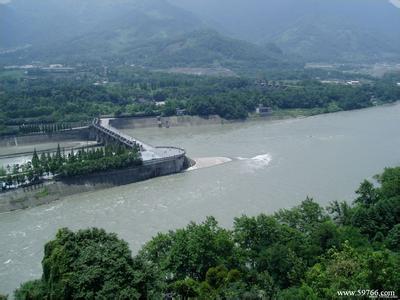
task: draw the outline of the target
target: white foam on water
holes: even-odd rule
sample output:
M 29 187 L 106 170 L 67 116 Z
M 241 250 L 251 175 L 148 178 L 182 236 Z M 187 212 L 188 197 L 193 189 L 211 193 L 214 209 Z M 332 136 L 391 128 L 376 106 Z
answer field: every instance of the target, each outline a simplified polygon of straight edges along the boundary
M 57 206 L 53 206 L 44 210 L 45 212 L 46 210 L 46 212 L 55 210 Z
M 265 168 L 269 166 L 272 160 L 272 158 L 271 154 L 267 153 L 265 154 L 263 154 L 255 156 L 249 159 L 245 160 L 246 164 L 247 170 L 253 171 Z
M 251 160 L 264 163 L 264 164 L 269 165 L 270 161 L 271 163 L 272 157 L 271 155 L 267 153 L 268 154 L 264 154 L 256 156 L 252 158 L 251 159 Z
M 5 265 L 6 263 L 6 265 L 12 262 L 12 260 L 10 259 L 4 262 Z

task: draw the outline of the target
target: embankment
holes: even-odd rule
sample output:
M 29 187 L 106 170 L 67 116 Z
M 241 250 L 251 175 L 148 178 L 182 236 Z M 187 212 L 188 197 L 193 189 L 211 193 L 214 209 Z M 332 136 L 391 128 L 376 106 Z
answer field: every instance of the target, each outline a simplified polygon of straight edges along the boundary
M 0 213 L 5 212 L 28 208 L 49 203 L 74 194 L 99 190 L 117 186 L 124 185 L 157 177 L 178 173 L 182 171 L 188 167 L 188 160 L 184 154 L 179 156 L 149 161 L 145 162 L 142 166 L 121 170 L 110 171 L 65 179 L 51 181 L 38 185 L 6 192 L 0 193 Z
M 213 115 L 208 117 L 190 116 L 181 116 L 163 117 L 157 118 L 159 117 L 131 118 L 118 118 L 110 120 L 110 125 L 116 128 L 121 129 L 145 128 L 152 127 L 164 127 L 191 126 L 195 126 L 211 124 L 223 124 L 231 122 L 224 119 L 216 115 Z
M 0 137 L 0 147 L 8 147 L 28 145 L 34 144 L 47 143 L 58 143 L 66 141 L 84 141 L 89 140 L 89 128 L 80 128 L 78 129 L 74 129 L 57 132 L 49 134 L 34 134 L 18 136 L 12 136 Z

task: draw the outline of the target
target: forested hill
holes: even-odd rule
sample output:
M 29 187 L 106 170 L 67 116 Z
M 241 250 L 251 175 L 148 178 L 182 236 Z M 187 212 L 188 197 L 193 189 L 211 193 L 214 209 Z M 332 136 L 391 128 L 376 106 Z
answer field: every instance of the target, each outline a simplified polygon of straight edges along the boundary
M 268 42 L 274 42 L 286 52 L 298 55 L 309 61 L 343 61 L 347 62 L 362 61 L 377 61 L 399 59 L 400 39 L 400 31 L 395 29 L 400 28 L 400 5 L 396 6 L 392 4 L 387 0 L 245 0 L 168 0 L 174 4 L 194 12 L 205 19 L 213 21 L 220 31 L 237 38 L 261 44 Z M 398 0 L 391 1 L 400 3 Z
M 398 62 L 400 58 L 400 25 L 400 8 L 385 0 L 251 0 L 247 1 L 237 0 L 90 0 L 12 0 L 0 5 L 0 63 L 30 62 L 35 59 L 50 62 L 85 62 L 89 61 L 138 64 L 148 67 L 219 66 L 256 71 L 277 67 L 297 66 L 305 62 Z
M 169 4 L 163 0 L 61 0 L 57 1 L 49 0 L 13 0 L 0 6 L 0 11 L 2 15 L 2 20 L 8 27 L 0 26 L 1 47 L 14 47 L 29 44 L 33 46 L 50 46 L 57 42 L 64 42 L 83 37 L 87 34 L 100 34 L 104 32 L 119 34 L 126 42 L 133 40 L 150 40 L 159 37 L 165 37 L 173 35 L 177 35 L 200 28 L 202 25 L 201 21 L 192 14 Z M 99 35 L 99 39 L 105 38 Z
M 44 0 L 12 0 L 9 4 L 0 5 L 1 24 L 0 29 L 0 48 L 3 48 L 3 54 L 0 53 L 0 63 L 26 63 L 36 60 L 67 63 L 86 62 L 108 62 L 120 64 L 133 64 L 153 68 L 176 67 L 225 67 L 232 68 L 236 71 L 245 70 L 264 69 L 274 67 L 284 67 L 288 65 L 289 59 L 279 48 L 273 45 L 262 46 L 226 37 L 214 30 L 194 14 L 170 4 L 165 0 L 104 0 L 100 1 L 88 0 L 62 0 L 58 1 Z

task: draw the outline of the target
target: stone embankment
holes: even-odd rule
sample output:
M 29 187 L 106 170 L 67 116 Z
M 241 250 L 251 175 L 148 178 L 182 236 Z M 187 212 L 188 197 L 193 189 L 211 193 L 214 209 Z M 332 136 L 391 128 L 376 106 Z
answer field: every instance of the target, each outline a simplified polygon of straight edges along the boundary
M 111 125 L 117 128 L 125 129 L 140 128 L 161 127 L 166 128 L 171 127 L 190 126 L 194 126 L 216 124 L 223 124 L 231 122 L 214 115 L 214 116 L 205 117 L 193 116 L 183 116 L 161 117 L 126 118 L 121 118 L 109 120 Z
M 18 136 L 12 136 L 0 137 L 0 147 L 7 147 L 22 146 L 34 144 L 47 143 L 60 143 L 66 141 L 84 141 L 89 140 L 89 131 L 87 127 L 73 129 L 57 132 L 50 134 L 34 134 Z

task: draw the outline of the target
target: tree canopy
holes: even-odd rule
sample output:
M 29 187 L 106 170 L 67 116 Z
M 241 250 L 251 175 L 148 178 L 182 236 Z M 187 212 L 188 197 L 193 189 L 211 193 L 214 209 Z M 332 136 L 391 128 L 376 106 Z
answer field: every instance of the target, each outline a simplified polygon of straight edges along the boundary
M 336 299 L 339 291 L 356 290 L 389 291 L 400 292 L 400 188 L 400 167 L 386 169 L 377 179 L 376 184 L 364 181 L 357 190 L 357 197 L 352 205 L 344 202 L 333 202 L 325 209 L 312 199 L 308 198 L 294 208 L 281 210 L 272 215 L 244 216 L 236 218 L 231 229 L 223 229 L 212 216 L 200 224 L 191 223 L 184 228 L 159 234 L 143 246 L 137 255 L 132 257 L 127 244 L 116 236 L 99 229 L 82 230 L 75 233 L 67 229 L 61 229 L 54 240 L 46 244 L 43 262 L 43 274 L 42 279 L 25 283 L 15 293 L 15 299 L 160 299 L 171 297 L 178 299 Z

